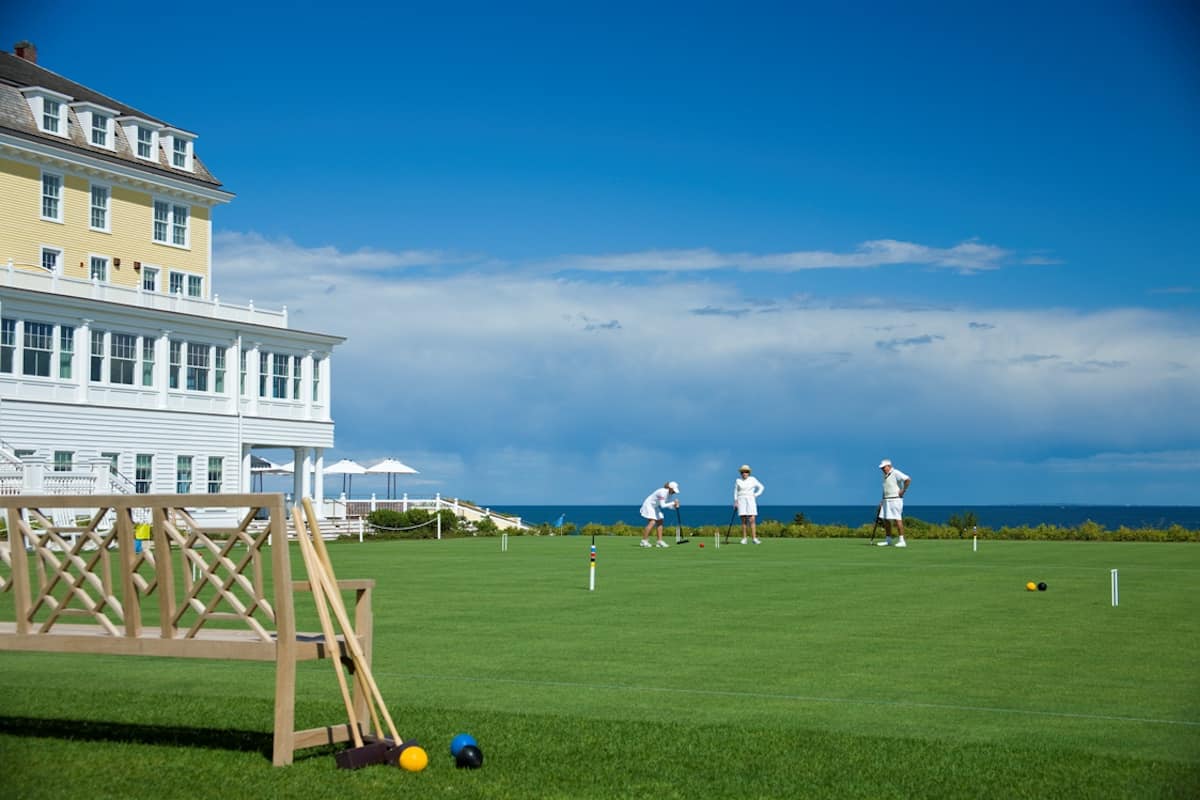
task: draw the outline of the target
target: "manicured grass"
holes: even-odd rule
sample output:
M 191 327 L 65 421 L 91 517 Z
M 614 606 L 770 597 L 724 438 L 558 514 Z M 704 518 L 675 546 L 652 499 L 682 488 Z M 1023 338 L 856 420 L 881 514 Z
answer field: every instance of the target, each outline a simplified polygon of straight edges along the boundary
M 426 744 L 432 764 L 420 775 L 382 767 L 338 772 L 327 749 L 308 751 L 290 768 L 274 769 L 269 762 L 273 670 L 269 664 L 37 654 L 0 653 L 0 762 L 5 796 L 22 797 L 483 797 L 491 798 L 938 797 L 1195 797 L 1200 791 L 1200 548 L 1191 543 L 1008 542 L 916 541 L 906 550 L 865 547 L 862 540 L 768 540 L 762 547 L 692 543 L 662 551 L 641 550 L 631 538 L 598 538 L 597 591 L 588 592 L 588 538 L 511 537 L 505 554 L 496 539 L 337 544 L 330 549 L 340 576 L 377 579 L 375 672 L 402 735 Z M 333 722 L 343 714 L 331 668 L 323 662 L 302 665 L 296 722 L 302 727 Z M 446 748 L 461 730 L 474 734 L 486 754 L 483 770 L 455 771 Z M 310 600 L 300 596 L 301 627 L 318 628 Z M 1120 568 L 1121 606 L 1110 607 L 1111 568 Z M 1026 592 L 1029 580 L 1047 582 L 1047 592 Z

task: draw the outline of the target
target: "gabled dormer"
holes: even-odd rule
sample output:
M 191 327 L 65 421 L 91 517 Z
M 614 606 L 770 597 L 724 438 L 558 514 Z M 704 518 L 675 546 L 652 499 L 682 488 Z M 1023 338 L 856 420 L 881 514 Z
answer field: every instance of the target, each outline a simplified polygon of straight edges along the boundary
M 93 146 L 115 151 L 116 147 L 116 140 L 115 121 L 118 116 L 119 112 L 110 108 L 90 102 L 81 101 L 70 104 L 70 108 L 74 110 L 80 126 L 88 143 Z
M 134 156 L 139 159 L 155 163 L 159 163 L 158 152 L 160 131 L 164 128 L 162 124 L 136 116 L 128 115 L 117 117 L 116 121 L 122 128 Z
M 171 167 L 193 173 L 193 151 L 196 135 L 180 129 L 169 127 L 165 127 L 159 132 L 159 136 Z
M 64 138 L 68 138 L 68 106 L 74 98 L 67 95 L 39 86 L 31 86 L 20 89 L 33 114 L 39 131 Z

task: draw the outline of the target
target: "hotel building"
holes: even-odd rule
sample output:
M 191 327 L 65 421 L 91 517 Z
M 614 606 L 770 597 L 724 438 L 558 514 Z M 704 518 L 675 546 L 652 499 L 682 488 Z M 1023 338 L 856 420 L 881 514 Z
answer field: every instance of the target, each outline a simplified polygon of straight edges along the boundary
M 108 97 L 40 66 L 34 46 L 22 41 L 11 52 L 0 52 L 0 493 L 220 493 L 250 491 L 252 451 L 287 448 L 295 455 L 294 495 L 313 497 L 322 508 L 324 451 L 334 444 L 334 425 L 330 412 L 332 351 L 344 338 L 289 327 L 287 311 L 223 304 L 214 286 L 212 219 L 215 208 L 234 199 L 199 157 L 197 133 Z

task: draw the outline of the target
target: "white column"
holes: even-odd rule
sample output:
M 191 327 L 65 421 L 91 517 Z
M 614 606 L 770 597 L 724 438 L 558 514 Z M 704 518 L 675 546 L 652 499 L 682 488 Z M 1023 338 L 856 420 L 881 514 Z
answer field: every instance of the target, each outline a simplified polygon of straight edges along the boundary
M 324 493 L 324 448 L 314 448 L 315 454 L 314 484 L 313 495 L 313 502 L 319 514 L 323 515 Z
M 170 338 L 171 331 L 167 329 L 162 329 L 155 345 L 155 384 L 158 394 L 158 407 L 163 408 L 167 407 L 170 366 Z
M 294 502 L 299 502 L 304 495 L 304 490 L 305 484 L 308 454 L 308 448 L 302 447 L 295 447 L 293 450 L 294 456 L 293 463 L 294 467 L 293 472 L 293 485 L 292 494 Z
M 246 391 L 248 399 L 248 414 L 257 416 L 258 410 L 260 373 L 260 342 L 254 342 L 247 354 L 247 384 Z
M 76 385 L 76 403 L 86 403 L 88 398 L 90 371 L 91 324 L 93 320 L 84 318 L 75 332 L 75 359 L 73 367 L 73 375 Z
M 312 384 L 314 373 L 314 351 L 308 350 L 301 363 L 301 390 L 302 398 L 296 398 L 302 400 L 304 412 L 303 413 L 304 419 L 312 419 L 313 413 L 313 399 Z
M 251 446 L 243 444 L 241 448 L 240 487 L 240 492 L 245 493 L 252 491 L 253 487 L 253 474 L 251 470 Z
M 313 482 L 313 448 L 304 447 L 304 474 L 303 497 L 312 498 Z
M 331 366 L 332 354 L 328 353 L 323 355 L 319 363 L 321 371 L 320 396 L 320 402 L 323 408 L 322 420 L 331 420 Z

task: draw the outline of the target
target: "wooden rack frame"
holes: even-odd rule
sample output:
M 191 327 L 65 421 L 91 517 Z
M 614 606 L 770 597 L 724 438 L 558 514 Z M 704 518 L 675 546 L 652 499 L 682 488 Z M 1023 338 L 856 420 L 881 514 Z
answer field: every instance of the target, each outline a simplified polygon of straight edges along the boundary
M 282 494 L 230 494 L 226 495 L 0 495 L 0 509 L 6 510 L 7 542 L 0 542 L 0 591 L 12 592 L 15 620 L 0 620 L 0 650 L 270 661 L 276 664 L 273 764 L 290 765 L 297 749 L 350 740 L 348 723 L 300 731 L 294 729 L 296 662 L 331 657 L 321 635 L 296 633 L 294 593 L 312 591 L 308 581 L 292 581 L 284 500 Z M 355 591 L 355 632 L 370 664 L 373 624 L 371 605 L 374 580 L 339 581 L 339 589 Z M 239 523 L 233 527 L 217 528 L 198 523 L 195 509 L 235 510 Z M 134 528 L 143 522 L 151 525 L 151 538 L 139 549 Z M 157 625 L 143 625 L 143 611 L 157 611 Z M 366 720 L 366 698 L 356 694 L 354 701 Z M 334 657 L 345 656 L 345 643 L 339 639 Z M 256 520 L 265 509 L 267 520 Z

